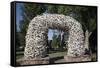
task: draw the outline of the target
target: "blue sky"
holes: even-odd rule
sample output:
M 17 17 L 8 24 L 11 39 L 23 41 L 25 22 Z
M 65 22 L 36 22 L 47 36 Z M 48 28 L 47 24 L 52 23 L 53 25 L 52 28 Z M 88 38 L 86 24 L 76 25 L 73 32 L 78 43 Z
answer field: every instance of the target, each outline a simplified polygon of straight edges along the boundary
M 52 40 L 53 32 L 52 28 L 51 30 L 50 28 L 48 31 L 48 39 L 51 40 Z
M 19 25 L 21 19 L 22 20 L 21 12 L 20 5 L 21 7 L 21 3 L 16 3 L 16 19 L 17 31 L 21 30 L 19 29 Z
M 21 3 L 16 3 L 16 21 L 17 31 L 21 30 L 20 29 L 19 27 L 20 21 L 21 19 L 22 21 L 21 11 L 20 6 L 21 8 Z M 50 28 L 48 31 L 48 39 L 51 40 L 52 40 L 53 32 L 52 28 L 51 30 Z

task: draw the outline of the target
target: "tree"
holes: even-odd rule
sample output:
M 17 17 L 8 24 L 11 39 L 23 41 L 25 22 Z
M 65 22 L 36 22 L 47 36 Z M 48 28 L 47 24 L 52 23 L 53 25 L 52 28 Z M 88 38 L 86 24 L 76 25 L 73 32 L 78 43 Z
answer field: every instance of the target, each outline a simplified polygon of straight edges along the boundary
M 18 50 L 20 46 L 20 39 L 18 31 L 16 34 L 16 50 Z
M 95 7 L 76 7 L 75 9 L 74 7 L 74 12 L 75 12 L 77 16 L 76 20 L 77 18 L 81 23 L 85 32 L 85 43 L 84 46 L 85 44 L 85 49 L 88 50 L 89 50 L 89 38 L 92 33 L 96 28 L 96 24 L 97 20 L 96 22 L 97 12 L 97 8 Z
M 27 30 L 29 24 L 32 19 L 33 18 L 37 15 L 39 15 L 43 13 L 44 11 L 45 13 L 46 8 L 45 10 L 45 5 L 41 4 L 28 4 L 24 3 L 23 5 L 22 3 L 20 7 L 21 11 L 22 20 L 21 20 L 19 25 L 20 31 L 19 30 L 21 37 L 21 41 L 23 42 L 20 42 L 21 46 L 25 46 L 25 38 Z
M 64 34 L 65 33 L 61 30 L 58 30 L 59 34 L 57 38 L 57 41 L 59 49 L 61 49 L 62 50 L 65 45 Z
M 48 9 L 46 9 L 48 13 L 57 13 L 58 11 L 58 5 L 46 5 L 46 8 Z
M 70 16 L 74 18 L 80 22 L 84 31 L 85 35 L 85 44 L 84 44 L 86 49 L 89 50 L 89 38 L 92 33 L 96 28 L 97 26 L 95 25 L 97 25 L 96 21 L 97 23 L 97 8 L 95 7 L 90 7 L 86 6 L 88 7 L 84 6 L 71 6 L 63 5 L 65 6 L 59 5 L 57 8 L 56 6 L 56 10 L 53 10 L 54 9 L 55 9 L 52 5 L 53 8 L 49 8 L 47 9 L 52 9 L 52 11 L 53 12 L 55 12 L 59 14 L 62 14 Z M 51 11 L 51 10 L 48 10 L 49 14 Z
M 52 48 L 55 48 L 53 49 L 57 48 L 57 36 L 54 32 L 53 35 L 51 44 Z

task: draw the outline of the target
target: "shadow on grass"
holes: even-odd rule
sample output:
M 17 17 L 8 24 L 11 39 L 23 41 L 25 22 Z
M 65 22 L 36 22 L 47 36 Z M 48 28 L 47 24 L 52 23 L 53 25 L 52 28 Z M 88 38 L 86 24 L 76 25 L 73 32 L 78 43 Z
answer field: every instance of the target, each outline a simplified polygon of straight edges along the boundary
M 22 51 L 20 52 L 16 52 L 16 59 L 19 59 L 23 57 L 24 56 L 24 52 Z
M 50 63 L 52 63 L 50 64 L 55 63 L 55 61 L 59 60 L 64 58 L 64 56 L 60 56 L 56 57 L 50 58 Z

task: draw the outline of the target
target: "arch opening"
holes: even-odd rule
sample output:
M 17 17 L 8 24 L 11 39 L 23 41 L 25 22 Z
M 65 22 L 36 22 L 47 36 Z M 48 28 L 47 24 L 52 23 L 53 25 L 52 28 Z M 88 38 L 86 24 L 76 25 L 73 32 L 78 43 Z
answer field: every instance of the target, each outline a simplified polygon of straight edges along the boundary
M 68 40 L 68 32 L 65 33 L 65 31 L 58 29 L 48 29 L 48 35 L 47 48 L 48 54 L 49 54 L 53 53 L 52 54 L 56 53 L 60 53 L 60 52 L 65 54 L 63 56 L 67 53 L 67 44 L 68 46 L 67 42 L 64 41 L 67 40 Z M 64 53 L 65 51 L 66 53 Z

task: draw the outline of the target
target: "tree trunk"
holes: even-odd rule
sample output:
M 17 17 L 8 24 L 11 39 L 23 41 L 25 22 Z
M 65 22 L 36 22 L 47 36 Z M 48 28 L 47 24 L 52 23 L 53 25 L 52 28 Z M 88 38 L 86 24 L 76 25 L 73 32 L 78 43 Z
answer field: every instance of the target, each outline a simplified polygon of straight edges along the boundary
M 88 30 L 86 30 L 85 35 L 85 43 L 84 46 L 85 44 L 85 49 L 89 50 L 89 34 Z
M 85 35 L 85 45 L 84 43 L 85 47 L 85 51 L 89 52 L 90 55 L 91 53 L 89 46 L 89 38 L 92 33 L 93 32 L 88 32 L 90 31 L 86 30 Z

